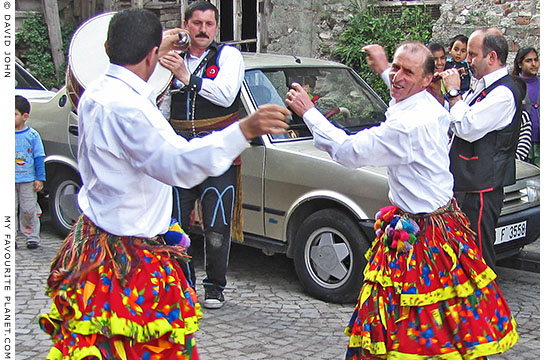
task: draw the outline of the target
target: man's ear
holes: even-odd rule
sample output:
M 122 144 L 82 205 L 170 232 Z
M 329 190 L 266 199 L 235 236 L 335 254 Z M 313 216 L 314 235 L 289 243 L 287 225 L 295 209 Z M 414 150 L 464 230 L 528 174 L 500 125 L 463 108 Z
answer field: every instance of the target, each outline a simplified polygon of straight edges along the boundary
M 108 52 L 108 45 L 107 41 L 105 41 L 104 46 L 106 54 L 109 55 Z
M 434 76 L 433 75 L 432 73 L 431 73 L 424 76 L 424 84 L 426 84 L 426 88 L 430 85 L 432 81 Z
M 490 65 L 494 65 L 498 63 L 499 61 L 497 54 L 495 51 L 489 51 L 491 52 L 487 55 L 488 57 L 488 64 Z
M 158 62 L 158 55 L 159 47 L 157 46 L 155 47 L 153 47 L 149 52 L 146 57 L 147 63 L 147 65 L 151 66 L 154 63 Z

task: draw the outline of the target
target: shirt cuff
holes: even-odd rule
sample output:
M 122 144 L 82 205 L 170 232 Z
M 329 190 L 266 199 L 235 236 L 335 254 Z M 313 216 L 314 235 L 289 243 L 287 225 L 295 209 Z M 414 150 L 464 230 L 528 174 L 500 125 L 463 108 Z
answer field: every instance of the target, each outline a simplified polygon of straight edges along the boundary
M 202 87 L 202 78 L 195 75 L 191 75 L 190 77 L 189 84 L 190 89 L 195 92 L 200 92 Z
M 468 104 L 467 104 L 462 100 L 458 100 L 450 109 L 450 113 L 451 123 L 457 122 L 461 122 L 469 108 L 470 108 Z
M 310 129 L 316 124 L 318 123 L 322 116 L 321 112 L 315 107 L 312 107 L 303 114 L 303 119 Z
M 389 67 L 380 74 L 381 79 L 382 79 L 387 86 L 389 89 L 390 87 L 390 81 L 389 77 L 391 68 Z
M 244 150 L 250 146 L 250 142 L 246 139 L 239 125 L 239 121 L 236 121 L 222 130 L 222 134 L 224 143 L 231 145 L 230 151 L 237 151 L 237 157 Z

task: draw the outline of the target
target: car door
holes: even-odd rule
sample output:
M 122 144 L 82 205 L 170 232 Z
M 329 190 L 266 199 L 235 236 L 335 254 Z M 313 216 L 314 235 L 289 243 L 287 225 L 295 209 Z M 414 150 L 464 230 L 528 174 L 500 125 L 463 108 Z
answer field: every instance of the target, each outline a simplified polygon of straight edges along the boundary
M 263 183 L 265 159 L 266 149 L 262 138 L 256 138 L 251 141 L 251 147 L 245 150 L 241 155 L 241 167 L 243 215 L 243 232 L 261 236 L 265 235 L 263 212 Z M 244 83 L 241 90 L 241 101 L 239 112 L 239 118 L 242 118 L 255 111 L 255 105 L 253 95 Z

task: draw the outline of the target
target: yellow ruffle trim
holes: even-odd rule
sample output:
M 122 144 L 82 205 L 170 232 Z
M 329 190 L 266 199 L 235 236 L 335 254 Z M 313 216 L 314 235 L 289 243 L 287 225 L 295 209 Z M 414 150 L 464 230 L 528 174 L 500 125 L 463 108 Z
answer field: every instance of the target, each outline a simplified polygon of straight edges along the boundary
M 61 352 L 55 347 L 51 348 L 45 360 L 80 360 L 91 356 L 97 359 L 103 359 L 101 352 L 96 346 L 91 346 L 89 347 L 79 348 L 72 352 L 71 356 L 63 356 Z
M 406 283 L 393 281 L 390 276 L 384 273 L 384 269 L 368 271 L 370 265 L 367 265 L 364 271 L 364 277 L 366 281 L 378 283 L 383 287 L 395 287 L 397 293 L 400 293 L 400 306 L 422 306 L 435 303 L 456 297 L 467 297 L 478 288 L 483 288 L 496 279 L 497 275 L 489 267 L 481 273 L 461 284 L 439 288 L 428 293 L 412 294 L 402 294 L 401 292 Z M 359 297 L 359 304 L 361 305 L 367 300 L 371 293 L 371 285 L 365 283 Z
M 103 315 L 82 321 L 70 320 L 67 325 L 68 331 L 84 335 L 101 334 L 107 337 L 111 337 L 117 335 L 121 335 L 139 342 L 143 343 L 163 336 L 167 333 L 171 333 L 170 337 L 176 344 L 186 344 L 186 336 L 198 331 L 199 325 L 199 318 L 203 316 L 200 310 L 200 305 L 195 304 L 195 311 L 198 315 L 199 311 L 201 316 L 194 316 L 183 319 L 184 324 L 184 328 L 173 328 L 167 319 L 160 318 L 143 325 L 140 325 L 128 319 L 118 317 L 113 313 L 109 316 L 107 311 Z M 46 321 L 51 324 L 54 329 L 53 336 L 59 333 L 60 329 L 59 324 L 62 320 L 53 302 L 50 314 L 41 314 L 39 318 L 39 322 Z
M 493 341 L 486 343 L 480 344 L 467 351 L 463 356 L 456 350 L 451 351 L 445 349 L 446 353 L 434 355 L 422 355 L 403 353 L 396 351 L 387 352 L 386 347 L 384 342 L 379 342 L 373 343 L 369 337 L 362 338 L 360 335 L 350 337 L 349 346 L 352 348 L 361 347 L 376 355 L 381 355 L 388 360 L 427 360 L 432 358 L 436 360 L 469 360 L 491 355 L 503 353 L 515 345 L 519 338 L 516 328 L 516 320 L 511 318 L 512 330 L 498 341 Z M 345 334 L 350 336 L 350 329 L 346 329 Z

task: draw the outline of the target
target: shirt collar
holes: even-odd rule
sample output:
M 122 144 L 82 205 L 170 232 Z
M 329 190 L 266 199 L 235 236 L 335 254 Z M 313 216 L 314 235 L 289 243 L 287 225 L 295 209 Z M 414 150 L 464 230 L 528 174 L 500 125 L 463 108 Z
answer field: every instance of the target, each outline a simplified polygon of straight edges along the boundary
M 426 89 L 423 90 L 407 98 L 402 101 L 398 102 L 394 99 L 393 98 L 390 102 L 390 108 L 394 108 L 391 110 L 402 110 L 406 109 L 410 107 L 415 103 L 426 99 L 426 95 L 427 91 Z
M 156 94 L 151 86 L 136 74 L 133 72 L 122 66 L 110 63 L 107 70 L 106 75 L 120 80 L 126 84 L 132 89 L 140 95 L 147 98 L 154 104 L 156 103 Z
M 507 67 L 503 67 L 501 68 L 496 70 L 483 76 L 483 77 L 485 88 L 489 87 L 492 84 L 501 78 L 507 75 L 508 75 L 508 71 Z

